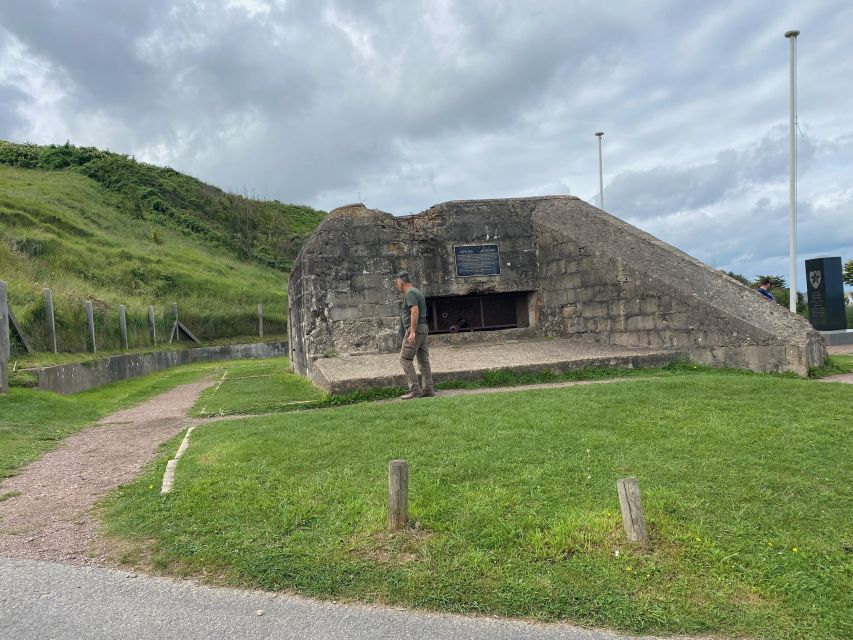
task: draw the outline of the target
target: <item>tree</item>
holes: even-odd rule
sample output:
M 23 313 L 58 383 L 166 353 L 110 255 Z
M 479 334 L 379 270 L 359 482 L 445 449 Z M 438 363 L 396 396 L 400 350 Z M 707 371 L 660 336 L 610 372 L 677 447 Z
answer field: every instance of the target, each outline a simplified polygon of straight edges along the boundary
M 770 291 L 777 303 L 786 308 L 789 308 L 790 293 L 788 288 L 771 288 Z M 800 313 L 804 312 L 807 306 L 803 293 L 797 291 L 797 312 Z
M 786 289 L 787 285 L 784 277 L 777 275 L 757 275 L 751 286 L 758 287 L 765 278 L 770 279 L 770 289 Z
M 843 283 L 853 286 L 853 259 L 850 259 L 844 264 L 843 269 Z
M 750 281 L 746 277 L 741 274 L 729 271 L 721 270 L 724 274 L 738 281 L 747 286 L 751 286 Z

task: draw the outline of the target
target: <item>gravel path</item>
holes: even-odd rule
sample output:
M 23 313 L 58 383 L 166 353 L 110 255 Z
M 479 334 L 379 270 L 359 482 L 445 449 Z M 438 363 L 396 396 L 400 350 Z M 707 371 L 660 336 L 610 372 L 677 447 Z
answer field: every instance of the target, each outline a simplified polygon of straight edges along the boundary
M 155 455 L 160 444 L 180 432 L 191 422 L 185 415 L 211 381 L 204 381 L 180 386 L 133 408 L 113 414 L 96 425 L 66 439 L 61 447 L 46 454 L 0 484 L 0 495 L 10 492 L 21 494 L 0 502 L 0 556 L 57 560 L 79 564 L 104 562 L 95 543 L 98 525 L 91 512 L 93 505 L 115 487 L 130 482 Z

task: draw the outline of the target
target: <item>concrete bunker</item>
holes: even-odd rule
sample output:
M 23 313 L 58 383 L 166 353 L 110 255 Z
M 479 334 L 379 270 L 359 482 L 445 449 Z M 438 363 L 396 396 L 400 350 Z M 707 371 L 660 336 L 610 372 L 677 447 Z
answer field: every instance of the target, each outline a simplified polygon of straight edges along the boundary
M 824 339 L 804 319 L 775 304 L 765 301 L 749 288 L 646 233 L 572 196 L 447 202 L 415 215 L 397 217 L 356 203 L 332 211 L 305 244 L 295 262 L 289 281 L 290 351 L 293 370 L 314 380 L 314 362 L 332 357 L 395 353 L 400 347 L 399 295 L 393 287 L 392 273 L 407 269 L 427 298 L 433 345 L 542 339 L 552 337 L 638 349 L 672 350 L 697 363 L 773 372 L 793 371 L 802 376 L 825 361 Z

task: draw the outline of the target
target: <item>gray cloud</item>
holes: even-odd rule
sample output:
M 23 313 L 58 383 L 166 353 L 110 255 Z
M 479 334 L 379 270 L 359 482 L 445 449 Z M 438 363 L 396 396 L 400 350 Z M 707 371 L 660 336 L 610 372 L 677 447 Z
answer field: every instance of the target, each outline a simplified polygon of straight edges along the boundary
M 788 140 L 786 127 L 776 127 L 754 145 L 741 150 L 721 149 L 710 161 L 694 165 L 660 165 L 643 171 L 629 170 L 615 175 L 605 191 L 605 201 L 616 214 L 638 218 L 652 217 L 666 213 L 706 207 L 746 193 L 762 185 L 775 184 L 788 180 Z M 800 136 L 798 143 L 798 175 L 807 172 L 813 164 L 816 150 L 815 143 L 809 136 Z
M 598 191 L 594 130 L 604 129 L 607 208 L 705 260 L 744 270 L 785 271 L 787 43 L 781 34 L 791 26 L 800 28 L 801 244 L 809 250 L 853 252 L 853 238 L 843 216 L 850 208 L 853 94 L 837 90 L 853 75 L 853 48 L 845 28 L 853 19 L 853 7 L 841 0 L 807 3 L 728 0 L 698 11 L 696 4 L 665 0 L 610 4 L 587 1 L 494 2 L 449 0 L 421 2 L 305 0 L 154 0 L 142 3 L 117 3 L 111 0 L 34 0 L 0 5 L 0 138 L 98 145 L 177 168 L 224 187 L 327 208 L 362 197 L 369 205 L 404 214 L 447 199 L 573 192 L 591 201 Z

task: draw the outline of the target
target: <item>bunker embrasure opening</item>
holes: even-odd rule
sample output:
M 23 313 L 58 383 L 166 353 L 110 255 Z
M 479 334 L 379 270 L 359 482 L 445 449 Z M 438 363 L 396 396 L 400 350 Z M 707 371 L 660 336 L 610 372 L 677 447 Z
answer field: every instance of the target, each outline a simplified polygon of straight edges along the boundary
M 432 297 L 427 298 L 429 328 L 432 333 L 447 333 L 496 330 L 529 327 L 531 298 L 536 292 L 515 292 L 509 293 Z

